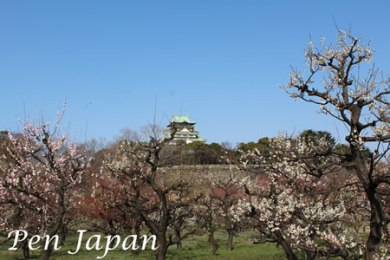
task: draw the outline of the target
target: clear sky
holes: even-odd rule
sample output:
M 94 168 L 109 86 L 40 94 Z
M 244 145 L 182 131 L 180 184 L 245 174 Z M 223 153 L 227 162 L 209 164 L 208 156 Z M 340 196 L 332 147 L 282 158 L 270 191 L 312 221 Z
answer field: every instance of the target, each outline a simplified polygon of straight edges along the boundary
M 53 121 L 66 98 L 67 108 L 63 122 L 64 127 L 75 139 L 105 138 L 110 140 L 119 134 L 120 129 L 127 128 L 135 129 L 152 122 L 155 109 L 157 113 L 157 124 L 166 125 L 173 114 L 187 114 L 198 122 L 197 127 L 203 137 L 210 142 L 230 141 L 235 142 L 255 140 L 264 136 L 274 136 L 280 133 L 295 133 L 308 128 L 330 131 L 336 136 L 343 131 L 342 126 L 325 116 L 318 113 L 318 108 L 314 105 L 292 100 L 277 86 L 288 83 L 290 66 L 303 67 L 303 51 L 310 37 L 315 41 L 324 36 L 327 43 L 335 38 L 336 25 L 370 42 L 375 52 L 374 62 L 388 76 L 390 72 L 390 1 L 385 0 L 359 1 L 326 1 L 234 0 L 119 1 L 98 0 L 34 1 L 2 0 L 0 4 L 0 129 L 16 130 L 21 124 L 18 120 L 27 117 L 34 121 L 43 117 L 49 121 Z

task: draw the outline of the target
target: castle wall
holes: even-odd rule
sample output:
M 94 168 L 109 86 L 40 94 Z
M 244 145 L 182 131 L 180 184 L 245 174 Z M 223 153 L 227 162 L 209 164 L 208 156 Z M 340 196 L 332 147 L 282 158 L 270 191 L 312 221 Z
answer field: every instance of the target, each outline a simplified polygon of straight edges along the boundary
M 228 178 L 230 176 L 234 176 L 235 178 L 242 179 L 248 176 L 250 174 L 241 170 L 236 166 L 230 165 L 177 165 L 179 166 L 165 167 L 162 169 L 162 173 L 170 180 L 175 181 L 182 181 L 187 182 L 196 187 L 200 188 L 205 187 L 209 187 L 212 181 L 220 179 Z

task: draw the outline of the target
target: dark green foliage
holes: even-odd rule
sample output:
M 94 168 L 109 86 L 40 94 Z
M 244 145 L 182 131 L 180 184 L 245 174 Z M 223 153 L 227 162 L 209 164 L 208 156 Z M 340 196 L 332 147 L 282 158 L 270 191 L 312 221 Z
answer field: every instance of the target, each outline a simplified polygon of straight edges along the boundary
M 325 131 L 318 131 L 310 129 L 300 132 L 302 133 L 298 136 L 304 139 L 306 143 L 313 142 L 315 143 L 319 141 L 320 140 L 324 139 L 328 142 L 330 147 L 334 146 L 336 143 L 336 142 L 333 136 L 329 132 Z
M 201 142 L 193 142 L 184 146 L 181 151 L 182 155 L 181 159 L 183 164 L 224 164 L 222 156 L 224 155 L 224 149 L 220 145 L 216 143 L 208 144 Z
M 267 137 L 262 137 L 264 138 L 260 138 L 257 143 L 253 142 L 241 143 L 238 145 L 238 149 L 245 152 L 248 151 L 252 150 L 257 149 L 260 151 L 265 151 L 269 149 L 269 138 Z
M 0 133 L 0 139 L 5 139 L 7 137 L 8 133 L 9 132 L 5 130 L 1 130 Z

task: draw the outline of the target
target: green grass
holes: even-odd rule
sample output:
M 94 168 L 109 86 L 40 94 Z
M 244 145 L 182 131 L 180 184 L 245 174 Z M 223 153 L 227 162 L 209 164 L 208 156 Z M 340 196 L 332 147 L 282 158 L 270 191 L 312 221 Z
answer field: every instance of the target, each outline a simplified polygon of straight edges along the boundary
M 207 235 L 195 235 L 183 241 L 183 250 L 177 250 L 175 245 L 170 247 L 167 256 L 168 259 L 222 259 L 226 260 L 233 259 L 253 260 L 260 259 L 285 259 L 284 252 L 273 244 L 254 244 L 249 240 L 253 233 L 249 232 L 241 233 L 234 238 L 234 250 L 230 252 L 226 250 L 226 243 L 227 235 L 223 232 L 216 232 L 216 239 L 220 246 L 215 256 L 210 254 L 210 249 L 207 243 Z M 65 244 L 60 250 L 53 253 L 51 259 L 55 260 L 72 259 L 81 259 L 90 260 L 102 255 L 104 251 L 90 251 L 82 250 L 76 255 L 68 255 L 67 250 L 73 250 L 77 242 L 77 235 L 73 236 L 69 236 Z M 154 259 L 154 252 L 150 250 L 139 252 L 135 254 L 131 252 L 119 250 L 109 252 L 105 259 L 109 260 L 140 259 Z M 10 244 L 4 244 L 0 246 L 0 259 L 9 260 L 22 259 L 22 255 L 21 251 L 13 252 L 7 250 Z M 40 252 L 32 252 L 32 259 L 39 259 Z

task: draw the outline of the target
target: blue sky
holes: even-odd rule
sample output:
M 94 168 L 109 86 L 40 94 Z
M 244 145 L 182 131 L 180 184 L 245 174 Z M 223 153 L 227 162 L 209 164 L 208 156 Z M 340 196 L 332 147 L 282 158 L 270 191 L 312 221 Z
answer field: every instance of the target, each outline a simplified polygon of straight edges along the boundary
M 18 130 L 25 116 L 35 121 L 43 117 L 48 121 L 54 121 L 57 112 L 67 99 L 67 108 L 62 127 L 78 140 L 97 138 L 113 139 L 124 128 L 138 129 L 142 126 L 152 122 L 156 103 L 157 123 L 165 126 L 173 114 L 187 114 L 197 121 L 198 131 L 210 142 L 230 141 L 235 142 L 255 140 L 264 136 L 274 136 L 280 133 L 295 133 L 308 128 L 330 131 L 342 140 L 343 125 L 319 113 L 316 106 L 293 100 L 277 87 L 288 82 L 290 66 L 303 67 L 304 60 L 303 51 L 310 37 L 315 41 L 323 37 L 329 43 L 335 38 L 336 30 L 335 24 L 370 42 L 375 52 L 375 64 L 382 69 L 385 75 L 390 74 L 390 1 L 265 1 L 224 0 L 130 1 L 75 1 L 0 1 L 0 129 Z

